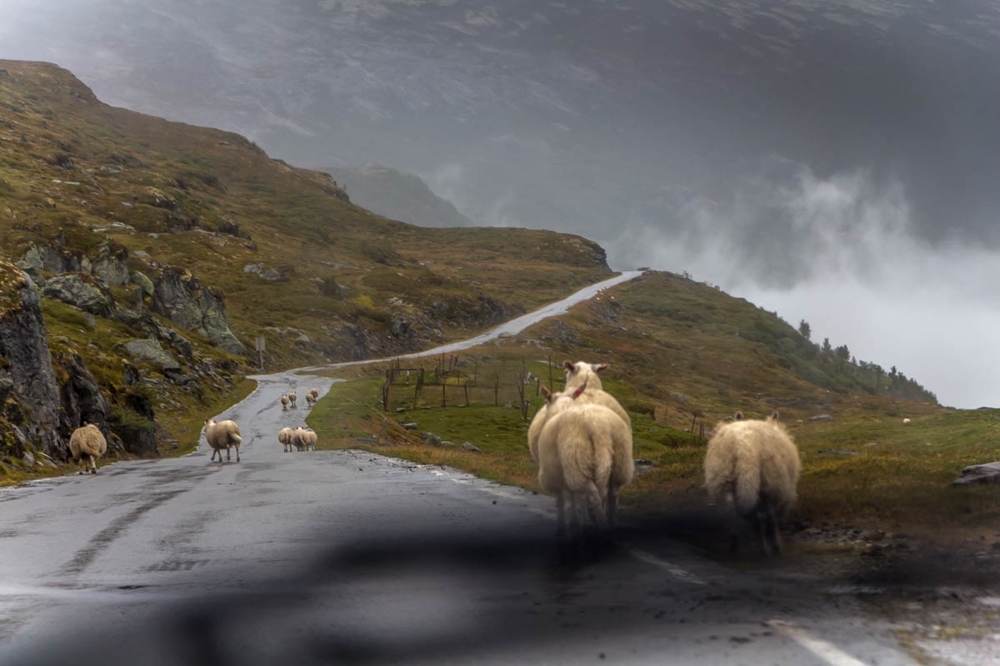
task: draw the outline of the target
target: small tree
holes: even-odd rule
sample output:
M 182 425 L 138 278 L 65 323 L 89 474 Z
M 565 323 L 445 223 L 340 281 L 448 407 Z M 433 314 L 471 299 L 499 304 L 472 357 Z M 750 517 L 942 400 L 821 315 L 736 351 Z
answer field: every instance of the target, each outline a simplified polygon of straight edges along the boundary
M 800 322 L 798 329 L 799 333 L 806 339 L 809 340 L 811 337 L 811 328 L 808 322 L 803 319 Z
M 830 342 L 828 338 L 824 338 L 822 348 L 823 353 L 829 354 L 832 353 L 832 347 Z

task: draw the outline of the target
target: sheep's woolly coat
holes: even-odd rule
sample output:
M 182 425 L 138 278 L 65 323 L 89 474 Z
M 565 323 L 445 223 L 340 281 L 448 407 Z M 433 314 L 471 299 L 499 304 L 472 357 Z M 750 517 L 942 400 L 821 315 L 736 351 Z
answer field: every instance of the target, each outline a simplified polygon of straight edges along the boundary
M 291 441 L 297 450 L 302 451 L 315 450 L 315 448 L 318 438 L 315 432 L 306 428 L 298 427 L 293 432 Z
M 206 423 L 205 428 L 206 439 L 213 451 L 212 458 L 213 462 L 217 453 L 221 463 L 222 459 L 221 454 L 223 448 L 227 453 L 227 460 L 231 459 L 230 447 L 235 447 L 237 454 L 237 462 L 240 462 L 240 446 L 242 439 L 238 425 L 232 420 L 217 422 L 213 419 L 209 419 Z
M 539 483 L 545 493 L 556 497 L 560 532 L 565 530 L 564 502 L 570 500 L 574 523 L 588 522 L 586 514 L 590 513 L 590 519 L 599 529 L 614 524 L 618 493 L 621 487 L 630 481 L 634 473 L 631 431 L 613 411 L 600 405 L 579 403 L 578 399 L 586 387 L 578 387 L 575 391 L 548 395 L 545 419 L 535 442 L 534 452 L 539 464 Z
M 75 429 L 71 435 L 69 443 L 70 451 L 73 459 L 79 463 L 81 473 L 85 472 L 88 467 L 88 462 L 92 473 L 96 473 L 96 459 L 104 455 L 107 449 L 107 442 L 100 430 L 96 425 L 88 423 L 83 426 Z
M 775 413 L 768 420 L 743 420 L 739 414 L 736 421 L 717 425 L 708 445 L 705 460 L 705 476 L 707 488 L 712 501 L 731 503 L 735 513 L 756 523 L 763 521 L 764 525 L 758 525 L 763 532 L 773 531 L 771 545 L 778 549 L 777 523 L 788 511 L 796 500 L 798 478 L 802 468 L 797 447 Z M 767 552 L 768 545 L 764 539 L 762 545 Z
M 280 430 L 277 436 L 279 443 L 281 443 L 283 447 L 283 451 L 286 452 L 293 450 L 293 445 L 292 441 L 293 431 L 291 428 L 285 427 Z

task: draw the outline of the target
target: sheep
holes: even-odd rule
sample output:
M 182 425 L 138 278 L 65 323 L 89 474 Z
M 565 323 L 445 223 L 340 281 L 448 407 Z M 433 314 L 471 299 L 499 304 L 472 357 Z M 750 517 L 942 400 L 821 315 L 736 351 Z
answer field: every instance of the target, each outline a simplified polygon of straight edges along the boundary
M 237 454 L 237 462 L 240 462 L 240 447 L 242 440 L 238 424 L 231 420 L 225 420 L 217 423 L 214 419 L 210 419 L 205 422 L 205 430 L 206 440 L 213 450 L 211 461 L 214 461 L 217 453 L 221 464 L 222 460 L 221 452 L 224 448 L 227 453 L 227 461 L 231 460 L 230 447 L 235 447 Z
M 295 409 L 296 407 L 297 393 L 293 390 L 288 393 L 287 396 L 290 404 L 290 408 Z
M 579 402 L 586 389 L 586 384 L 571 391 L 547 394 L 546 416 L 537 438 L 533 455 L 539 463 L 539 483 L 545 493 L 556 497 L 558 517 L 557 535 L 566 534 L 565 499 L 570 499 L 573 526 L 579 526 L 581 517 L 589 513 L 591 522 L 600 530 L 614 526 L 618 492 L 634 475 L 631 431 L 613 411 L 602 405 Z
M 613 410 L 626 424 L 631 431 L 631 421 L 628 414 L 617 400 L 610 394 L 604 391 L 598 373 L 609 367 L 607 363 L 592 364 L 580 361 L 576 363 L 566 360 L 563 365 L 566 371 L 566 385 L 565 390 L 569 391 L 581 385 L 587 385 L 586 393 L 577 400 L 587 403 L 600 404 Z
M 280 398 L 280 403 L 281 401 L 283 411 L 287 411 L 290 400 L 287 394 L 282 394 Z
M 907 425 L 911 423 L 911 419 L 909 418 L 904 418 L 902 422 L 903 422 L 904 425 Z
M 319 392 L 317 388 L 312 388 L 307 394 L 312 396 L 314 402 L 318 401 L 319 396 Z
M 300 426 L 293 431 L 291 442 L 298 451 L 302 451 L 315 450 L 315 446 L 317 442 L 317 437 L 316 433 L 309 429 Z
M 724 501 L 731 513 L 748 520 L 758 534 L 764 555 L 781 552 L 779 523 L 796 500 L 797 481 L 802 468 L 797 447 L 783 425 L 779 422 L 776 410 L 767 420 L 747 420 L 739 411 L 732 423 L 718 423 L 708 444 L 704 463 L 706 484 L 712 503 Z M 737 544 L 735 524 L 731 524 L 731 548 L 735 551 Z
M 96 459 L 104 455 L 107 449 L 106 439 L 97 426 L 88 422 L 83 426 L 75 429 L 71 435 L 69 445 L 72 457 L 80 466 L 79 474 L 86 473 L 88 460 L 91 473 L 97 474 Z
M 317 398 L 312 389 L 310 392 L 306 394 L 306 401 L 309 408 L 313 408 Z
M 293 450 L 292 438 L 293 432 L 292 428 L 285 427 L 280 430 L 277 436 L 278 440 L 283 446 L 283 452 L 289 452 Z

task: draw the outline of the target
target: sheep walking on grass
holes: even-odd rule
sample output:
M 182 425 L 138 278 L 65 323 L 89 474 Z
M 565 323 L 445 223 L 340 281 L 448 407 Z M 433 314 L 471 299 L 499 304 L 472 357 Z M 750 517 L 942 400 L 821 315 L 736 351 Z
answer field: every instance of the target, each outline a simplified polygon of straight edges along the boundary
M 622 486 L 630 480 L 635 470 L 631 454 L 631 431 L 613 411 L 601 405 L 577 402 L 587 386 L 581 386 L 571 391 L 547 394 L 547 417 L 537 438 L 535 452 L 539 465 L 539 483 L 544 493 L 556 498 L 558 517 L 558 535 L 565 535 L 567 531 L 565 508 L 566 500 L 570 503 L 570 528 L 574 533 L 589 524 L 601 531 L 614 524 L 613 500 Z M 627 451 L 627 463 L 620 453 Z
M 285 427 L 280 430 L 277 436 L 279 443 L 281 443 L 283 447 L 283 452 L 289 452 L 294 450 L 292 441 L 293 431 L 291 428 Z
M 235 447 L 237 455 L 237 462 L 240 462 L 240 447 L 242 439 L 238 425 L 233 420 L 225 420 L 217 423 L 214 419 L 210 419 L 205 422 L 206 440 L 213 450 L 211 461 L 214 461 L 217 453 L 220 464 L 222 460 L 221 450 L 225 449 L 227 454 L 227 461 L 231 460 L 230 448 Z
M 280 400 L 282 407 L 283 411 L 287 411 L 290 401 L 288 395 L 282 393 Z
M 778 413 L 774 412 L 767 420 L 746 420 L 739 411 L 734 422 L 718 425 L 708 444 L 705 460 L 705 479 L 711 500 L 716 503 L 722 501 L 735 514 L 749 521 L 760 538 L 761 548 L 765 555 L 780 552 L 779 522 L 795 502 L 801 465 L 798 450 L 792 439 L 778 419 Z M 731 547 L 735 550 L 737 526 L 733 523 L 731 529 Z
M 96 459 L 104 455 L 107 449 L 107 441 L 97 426 L 87 422 L 85 425 L 74 430 L 70 437 L 69 446 L 72 457 L 80 466 L 80 474 L 86 473 L 89 464 L 90 473 L 97 474 Z
M 296 407 L 297 395 L 296 391 L 292 390 L 294 391 L 289 392 L 287 396 L 290 404 L 290 408 L 294 409 L 298 407 Z

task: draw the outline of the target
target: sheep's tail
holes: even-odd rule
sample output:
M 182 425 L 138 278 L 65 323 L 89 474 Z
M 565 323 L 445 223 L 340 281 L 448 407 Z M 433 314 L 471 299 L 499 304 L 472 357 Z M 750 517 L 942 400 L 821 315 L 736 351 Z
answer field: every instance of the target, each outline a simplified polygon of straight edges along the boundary
M 233 444 L 241 444 L 242 440 L 241 435 L 237 433 L 230 433 L 230 438 Z
M 734 496 L 735 508 L 740 515 L 749 515 L 755 510 L 759 502 L 761 471 L 759 462 L 754 456 L 744 455 L 736 455 L 734 463 Z

